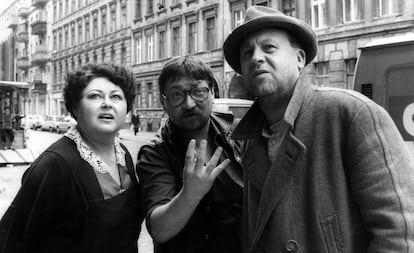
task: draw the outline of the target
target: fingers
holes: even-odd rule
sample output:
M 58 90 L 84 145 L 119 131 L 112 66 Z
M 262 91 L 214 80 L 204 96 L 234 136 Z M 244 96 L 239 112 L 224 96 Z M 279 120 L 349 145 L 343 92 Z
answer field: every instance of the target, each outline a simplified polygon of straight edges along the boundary
M 196 156 L 196 140 L 193 139 L 189 142 L 185 157 L 185 166 L 184 164 L 185 169 L 189 171 L 193 171 L 195 167 L 196 159 L 195 154 Z
M 212 173 L 211 172 L 216 166 L 219 161 L 220 158 L 222 153 L 222 149 L 221 147 L 217 147 L 213 155 L 210 160 L 206 166 L 206 169 L 208 173 Z
M 196 168 L 203 168 L 205 164 L 206 155 L 207 145 L 207 141 L 205 140 L 201 140 L 200 143 L 199 148 L 197 153 L 196 164 Z
M 215 178 L 227 167 L 230 162 L 230 160 L 229 159 L 225 159 L 225 160 L 218 165 L 219 166 L 214 167 L 211 173 L 211 177 L 214 178 Z

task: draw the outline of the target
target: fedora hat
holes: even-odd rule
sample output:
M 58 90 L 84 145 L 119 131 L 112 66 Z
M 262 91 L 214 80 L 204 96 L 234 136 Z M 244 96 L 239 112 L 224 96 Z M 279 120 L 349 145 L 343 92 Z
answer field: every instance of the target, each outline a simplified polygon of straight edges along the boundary
M 229 64 L 237 73 L 241 74 L 240 57 L 239 52 L 242 41 L 251 33 L 260 29 L 273 27 L 282 29 L 284 30 L 294 37 L 306 54 L 305 66 L 317 55 L 317 44 L 316 35 L 310 26 L 302 20 L 288 16 L 277 10 L 272 8 L 261 6 L 255 6 L 248 7 L 243 24 L 234 29 L 228 36 L 224 43 L 223 48 L 225 59 Z

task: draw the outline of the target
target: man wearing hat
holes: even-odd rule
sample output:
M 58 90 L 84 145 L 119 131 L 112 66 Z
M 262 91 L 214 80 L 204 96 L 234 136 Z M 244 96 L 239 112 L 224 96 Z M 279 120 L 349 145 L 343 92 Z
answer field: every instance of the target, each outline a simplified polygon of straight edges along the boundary
M 359 93 L 348 90 L 316 87 L 307 80 L 303 69 L 317 54 L 316 35 L 306 22 L 285 15 L 274 9 L 261 6 L 253 6 L 247 9 L 245 21 L 228 36 L 223 47 L 226 60 L 235 71 L 242 75 L 244 86 L 256 97 L 256 101 L 234 131 L 231 138 L 245 142 L 242 158 L 244 170 L 244 220 L 245 252 L 353 252 L 414 252 L 414 161 L 392 120 L 384 109 Z

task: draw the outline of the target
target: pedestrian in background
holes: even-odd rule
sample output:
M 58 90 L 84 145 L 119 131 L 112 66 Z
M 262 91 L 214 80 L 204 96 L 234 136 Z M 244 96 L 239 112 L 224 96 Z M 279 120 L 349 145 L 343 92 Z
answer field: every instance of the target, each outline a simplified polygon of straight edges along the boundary
M 133 75 L 125 67 L 109 64 L 89 65 L 67 75 L 67 84 L 64 90 L 65 107 L 77 121 L 77 126 L 71 129 L 37 158 L 24 174 L 20 190 L 0 222 L 0 253 L 48 252 L 53 253 L 75 252 L 83 253 L 97 252 L 137 253 L 137 242 L 143 217 L 140 186 L 135 176 L 133 162 L 129 153 L 119 140 L 118 131 L 125 122 L 127 112 L 131 110 L 134 97 Z
M 137 174 L 142 183 L 148 230 L 154 239 L 155 253 L 238 253 L 242 252 L 241 226 L 242 212 L 242 170 L 235 158 L 235 149 L 229 135 L 232 125 L 233 116 L 229 114 L 217 114 L 211 112 L 214 99 L 214 87 L 217 85 L 212 71 L 208 65 L 197 59 L 190 56 L 176 58 L 166 63 L 158 79 L 161 103 L 169 118 L 161 130 L 160 138 L 141 148 L 138 155 Z
M 133 125 L 134 131 L 134 135 L 136 135 L 138 131 L 139 133 L 140 123 L 140 117 L 138 113 L 138 110 L 135 110 L 132 116 L 131 120 Z
M 13 149 L 12 146 L 14 140 L 13 121 L 14 118 L 10 110 L 10 106 L 6 106 L 4 109 L 2 116 L 1 127 L 2 125 L 1 132 L 1 136 L 2 142 L 4 146 L 4 149 Z
M 373 101 L 354 91 L 313 86 L 306 76 L 304 68 L 317 54 L 316 36 L 308 24 L 298 19 L 283 14 L 275 9 L 261 6 L 253 6 L 247 9 L 245 21 L 226 38 L 223 48 L 226 60 L 235 71 L 242 75 L 244 84 L 251 94 L 255 95 L 256 101 L 238 125 L 232 135 L 234 139 L 245 141 L 242 158 L 244 173 L 244 229 L 245 252 L 344 252 L 363 253 L 370 252 L 405 253 L 414 252 L 414 163 L 407 147 L 388 113 Z

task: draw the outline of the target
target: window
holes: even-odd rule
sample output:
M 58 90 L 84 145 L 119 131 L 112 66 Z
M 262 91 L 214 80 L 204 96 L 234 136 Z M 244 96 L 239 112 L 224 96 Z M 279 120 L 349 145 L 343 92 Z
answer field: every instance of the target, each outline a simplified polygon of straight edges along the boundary
M 148 108 L 152 108 L 153 104 L 154 100 L 153 102 L 154 97 L 153 90 L 153 83 L 151 82 L 149 82 L 146 84 L 147 88 L 147 102 L 146 107 Z
M 135 18 L 138 19 L 142 17 L 142 5 L 141 0 L 136 0 L 135 11 Z
M 79 9 L 83 7 L 83 0 L 78 0 L 78 7 Z
M 127 7 L 125 3 L 121 8 L 121 28 L 123 28 L 127 26 Z
M 126 48 L 123 46 L 121 49 L 121 64 L 126 64 L 127 60 L 126 62 Z
M 65 0 L 65 15 L 66 17 L 69 13 L 69 0 Z
M 63 16 L 63 5 L 62 1 L 64 0 L 59 0 L 59 17 L 57 18 L 61 19 Z
M 96 64 L 97 62 L 97 56 L 95 52 L 93 54 L 93 63 Z
M 240 9 L 242 10 L 234 10 L 233 15 L 233 29 L 237 27 L 243 23 L 244 17 L 244 10 Z
M 147 3 L 147 15 L 149 15 L 153 14 L 154 8 L 153 10 L 154 1 L 152 0 L 148 0 Z
M 346 68 L 346 76 L 347 74 L 346 87 L 344 88 L 351 89 L 352 89 L 352 87 L 355 71 L 356 62 L 356 58 L 350 58 L 352 59 L 347 59 L 345 60 Z
M 57 50 L 57 33 L 55 32 L 53 32 L 53 50 Z
M 216 48 L 216 33 L 215 29 L 216 29 L 215 21 L 215 17 L 211 17 L 206 19 L 206 34 L 205 32 L 206 38 L 206 48 L 207 50 L 211 50 Z
M 98 20 L 97 13 L 94 13 L 93 16 L 93 39 L 99 38 L 98 37 Z
M 90 27 L 89 18 L 86 18 L 85 21 L 85 41 L 89 41 L 90 39 Z
M 142 97 L 141 84 L 137 84 L 136 91 L 136 107 L 138 108 L 142 108 Z
M 71 12 L 75 12 L 76 10 L 76 0 L 72 0 L 71 8 Z
M 110 62 L 115 63 L 115 53 L 116 53 L 114 48 L 112 48 L 111 51 L 111 56 L 110 54 L 111 60 L 112 61 Z
M 68 31 L 68 27 L 65 27 L 64 31 L 65 30 L 64 45 L 65 50 L 67 48 L 68 48 L 69 35 Z
M 112 5 L 111 8 L 111 15 L 110 13 L 111 19 L 111 27 L 110 32 L 114 32 L 116 29 L 116 10 L 115 5 Z
M 75 46 L 76 45 L 75 26 L 76 25 L 72 24 L 71 29 L 71 46 Z
M 360 9 L 361 11 L 360 4 L 360 0 L 342 0 L 342 18 L 344 23 L 349 22 L 350 22 L 361 19 L 360 18 Z
M 62 32 L 61 30 L 59 33 L 59 46 L 58 44 L 59 50 L 62 50 L 63 48 L 63 40 L 62 35 L 63 37 Z
M 316 77 L 316 84 L 320 86 L 330 85 L 329 84 L 329 72 L 328 65 L 329 67 L 329 62 L 317 62 L 319 63 L 315 63 L 315 68 L 316 74 L 315 79 Z
M 105 62 L 106 61 L 105 56 L 106 58 L 106 54 L 104 48 L 102 48 L 102 62 Z
M 311 17 L 312 27 L 315 28 L 321 28 L 326 27 L 327 23 L 326 22 L 326 5 L 325 0 L 312 0 L 311 5 Z
M 160 31 L 158 35 L 159 46 L 158 51 L 158 58 L 160 59 L 164 59 L 166 57 L 165 52 L 166 40 L 165 31 Z
M 137 36 L 136 38 L 135 36 L 135 60 L 136 64 L 138 64 L 142 63 L 142 41 L 141 36 Z
M 80 21 L 78 21 L 78 42 L 79 44 L 82 43 L 82 34 L 83 36 L 82 31 L 82 22 Z
M 101 17 L 102 21 L 102 25 L 101 32 L 102 30 L 102 35 L 105 35 L 107 32 L 107 22 L 106 9 L 102 9 Z
M 57 19 L 57 6 L 54 2 L 53 7 L 53 21 L 56 21 Z
M 176 56 L 180 55 L 180 28 L 178 25 L 177 27 L 173 27 L 172 32 L 173 41 L 172 51 L 173 49 L 172 56 Z
M 147 53 L 147 62 L 152 61 L 153 59 L 153 34 L 149 34 L 147 35 L 146 36 Z
M 283 12 L 284 14 L 289 16 L 296 17 L 296 1 L 294 0 L 283 0 L 282 3 Z
M 376 0 L 376 16 L 384 16 L 396 13 L 400 12 L 399 11 L 399 4 L 403 1 L 395 0 Z
M 193 22 L 188 24 L 188 53 L 192 53 L 197 52 L 197 23 L 195 22 Z

